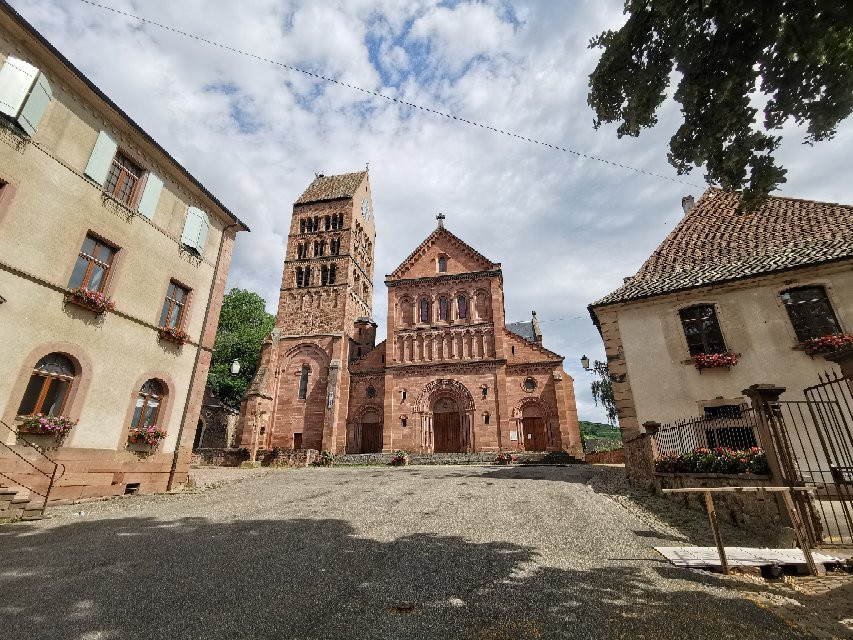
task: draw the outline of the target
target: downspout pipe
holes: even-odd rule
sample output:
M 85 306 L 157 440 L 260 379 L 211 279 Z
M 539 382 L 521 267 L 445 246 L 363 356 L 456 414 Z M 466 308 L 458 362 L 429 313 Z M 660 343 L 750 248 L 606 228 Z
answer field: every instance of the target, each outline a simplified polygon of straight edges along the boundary
M 217 282 L 218 278 L 222 253 L 228 230 L 237 227 L 242 227 L 242 223 L 234 223 L 223 228 L 215 266 L 209 292 L 201 334 L 199 338 L 199 345 L 196 352 L 186 398 L 183 409 L 166 489 L 168 491 L 172 490 L 180 453 L 182 437 L 185 423 L 189 408 L 191 396 L 201 354 L 203 350 L 203 342 L 208 326 L 213 292 Z

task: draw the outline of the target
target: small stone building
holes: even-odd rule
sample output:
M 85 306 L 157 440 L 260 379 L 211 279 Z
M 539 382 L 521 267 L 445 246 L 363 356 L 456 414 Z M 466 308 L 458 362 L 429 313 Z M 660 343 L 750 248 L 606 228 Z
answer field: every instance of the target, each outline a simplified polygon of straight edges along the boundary
M 365 172 L 336 176 L 318 176 L 294 205 L 276 327 L 263 344 L 259 370 L 246 395 L 241 412 L 240 443 L 247 448 L 324 449 L 337 453 L 375 453 L 402 449 L 415 452 L 564 451 L 582 455 L 572 380 L 562 368 L 563 357 L 544 348 L 535 313 L 531 322 L 505 324 L 502 269 L 446 229 L 440 215 L 437 227 L 385 281 L 388 291 L 387 340 L 375 345 L 376 324 L 371 320 L 374 228 L 368 176 Z
M 604 342 L 624 441 L 642 432 L 641 425 L 649 420 L 664 423 L 689 416 L 722 414 L 749 402 L 741 391 L 755 383 L 768 383 L 787 388 L 788 397 L 801 397 L 804 388 L 817 383 L 819 374 L 836 366 L 819 355 L 808 355 L 808 342 L 853 331 L 853 212 L 852 206 L 773 196 L 753 214 L 738 213 L 738 195 L 711 188 L 694 205 L 692 196 L 684 199 L 684 217 L 633 276 L 620 287 L 588 307 Z M 730 365 L 701 367 L 709 356 L 732 358 Z

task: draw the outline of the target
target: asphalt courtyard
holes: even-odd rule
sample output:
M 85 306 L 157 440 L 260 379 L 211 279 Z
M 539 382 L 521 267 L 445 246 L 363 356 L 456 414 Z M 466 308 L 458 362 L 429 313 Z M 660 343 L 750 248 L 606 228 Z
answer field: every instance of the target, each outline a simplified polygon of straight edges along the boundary
M 58 508 L 49 520 L 0 526 L 0 636 L 5 640 L 65 639 L 302 638 L 527 640 L 544 638 L 719 639 L 807 638 L 712 575 L 670 566 L 652 548 L 674 543 L 672 534 L 642 518 L 600 489 L 602 469 L 591 467 L 443 467 L 316 468 L 231 474 L 242 479 L 179 495 L 139 496 Z

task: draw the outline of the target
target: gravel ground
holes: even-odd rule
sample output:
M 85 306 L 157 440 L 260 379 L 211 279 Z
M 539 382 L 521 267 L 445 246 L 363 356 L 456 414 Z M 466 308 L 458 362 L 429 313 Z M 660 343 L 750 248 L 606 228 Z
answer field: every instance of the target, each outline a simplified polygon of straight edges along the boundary
M 201 489 L 176 495 L 142 496 L 56 508 L 48 521 L 0 526 L 0 636 L 10 639 L 299 638 L 417 638 L 515 640 L 548 638 L 715 639 L 802 638 L 803 634 L 710 574 L 671 567 L 652 548 L 685 538 L 682 530 L 647 510 L 618 483 L 619 470 L 577 465 L 569 467 L 480 467 L 316 468 L 285 470 L 200 470 L 194 474 Z

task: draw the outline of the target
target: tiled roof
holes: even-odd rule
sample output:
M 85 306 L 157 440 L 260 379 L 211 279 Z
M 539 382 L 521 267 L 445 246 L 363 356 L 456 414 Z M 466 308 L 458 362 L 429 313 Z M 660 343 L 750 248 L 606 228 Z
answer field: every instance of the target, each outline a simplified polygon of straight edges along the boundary
M 738 195 L 713 188 L 706 191 L 693 208 L 657 248 L 634 276 L 619 288 L 590 306 L 594 307 L 667 293 L 725 281 L 744 278 L 792 268 L 853 257 L 853 206 L 773 196 L 753 214 L 737 214 Z
M 526 340 L 533 343 L 536 343 L 536 337 L 533 324 L 532 322 L 517 322 L 513 323 L 506 324 L 506 329 Z
M 352 197 L 367 175 L 366 171 L 330 176 L 318 175 L 294 204 L 303 204 L 313 202 Z

